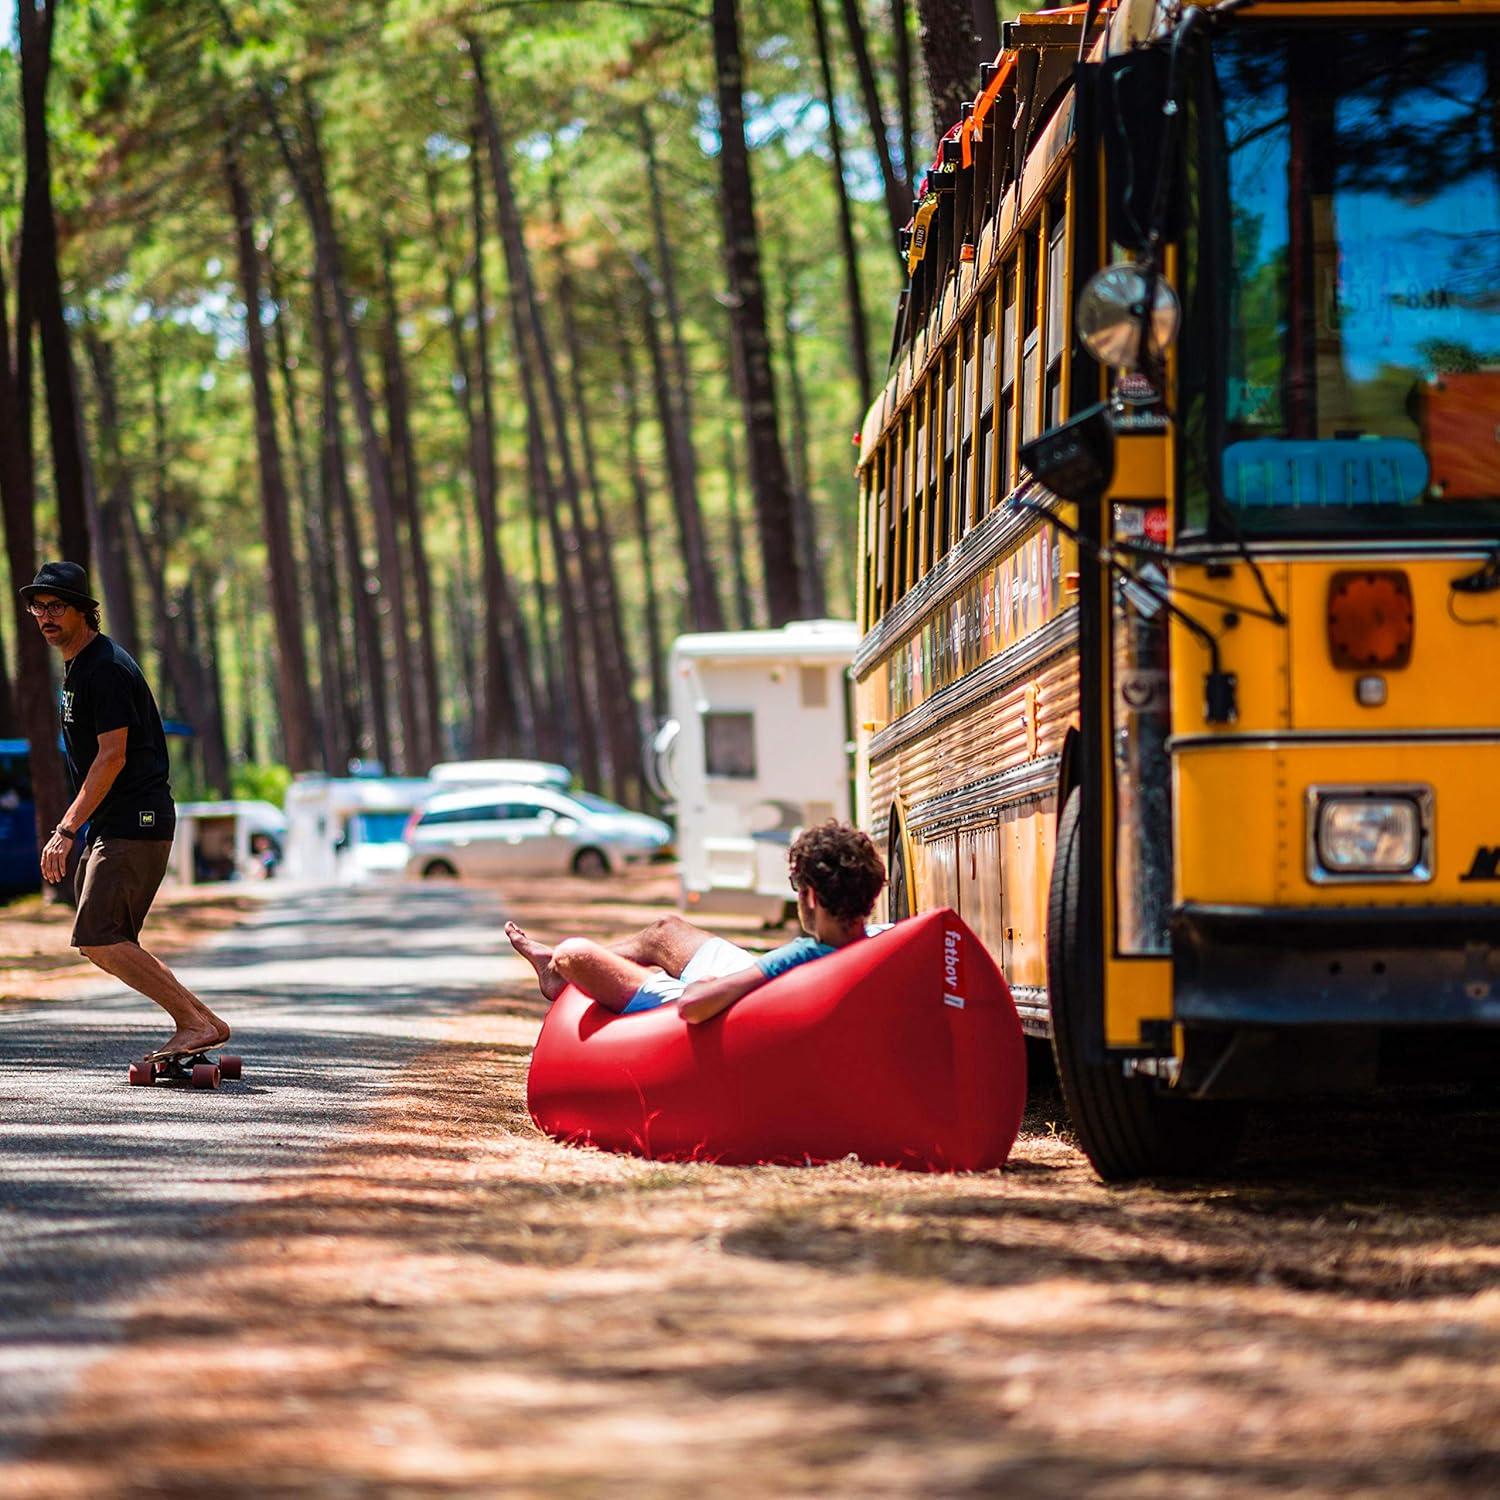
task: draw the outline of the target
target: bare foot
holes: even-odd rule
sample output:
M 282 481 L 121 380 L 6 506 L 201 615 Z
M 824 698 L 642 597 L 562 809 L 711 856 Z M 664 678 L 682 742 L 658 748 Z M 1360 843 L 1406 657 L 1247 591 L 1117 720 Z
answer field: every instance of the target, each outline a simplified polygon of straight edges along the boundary
M 552 968 L 552 949 L 530 937 L 515 921 L 506 922 L 504 931 L 514 950 L 532 966 L 537 975 L 539 986 L 543 995 L 549 1002 L 556 999 L 566 985 L 566 981 Z
M 215 1018 L 215 1024 L 204 1026 L 180 1027 L 166 1044 L 147 1055 L 147 1061 L 177 1054 L 200 1052 L 219 1045 L 229 1037 L 230 1029 Z
M 229 1025 L 216 1015 L 205 1007 L 201 1007 L 202 1028 L 213 1031 L 212 1040 L 206 1045 L 213 1046 L 219 1046 L 228 1041 L 232 1033 Z

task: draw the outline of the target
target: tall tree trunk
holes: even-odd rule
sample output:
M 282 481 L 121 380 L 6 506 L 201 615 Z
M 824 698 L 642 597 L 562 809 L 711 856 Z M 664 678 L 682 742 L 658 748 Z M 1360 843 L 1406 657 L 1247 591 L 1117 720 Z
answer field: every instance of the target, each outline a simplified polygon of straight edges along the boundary
M 935 133 L 938 140 L 961 119 L 963 104 L 976 97 L 980 56 L 974 33 L 974 12 L 971 0 L 916 0 L 920 24 L 920 43 Z
M 810 467 L 808 453 L 808 417 L 798 358 L 795 304 L 795 272 L 788 266 L 782 275 L 783 295 L 782 318 L 791 413 L 796 541 L 802 564 L 802 591 L 799 614 L 806 619 L 824 618 L 826 612 L 825 594 L 817 538 L 816 520 L 812 505 Z
M 744 132 L 743 73 L 736 0 L 713 0 L 713 31 L 720 133 L 721 196 L 733 350 L 746 431 L 750 477 L 759 531 L 768 614 L 773 627 L 795 619 L 804 590 L 801 566 L 794 539 L 794 501 L 778 426 L 775 381 L 772 369 L 748 149 Z
M 971 0 L 972 33 L 980 62 L 992 61 L 1001 48 L 1001 37 L 995 0 Z
M 246 307 L 245 327 L 254 409 L 262 507 L 262 530 L 266 542 L 274 629 L 276 676 L 288 762 L 293 774 L 314 768 L 315 721 L 302 614 L 302 589 L 293 548 L 288 498 L 282 465 L 262 313 L 261 279 L 251 206 L 239 162 L 232 125 L 223 121 L 222 161 L 235 235 L 241 293 Z
M 716 579 L 709 559 L 699 501 L 696 457 L 693 440 L 692 380 L 684 335 L 671 241 L 666 228 L 654 133 L 645 107 L 637 115 L 638 131 L 647 171 L 648 201 L 651 209 L 657 271 L 656 281 L 647 284 L 665 313 L 671 354 L 670 372 L 663 361 L 659 345 L 659 310 L 653 306 L 647 308 L 647 329 L 665 447 L 688 586 L 690 616 L 697 631 L 723 630 L 724 618 Z
M 687 582 L 687 619 L 693 631 L 716 631 L 724 629 L 724 616 L 717 586 L 710 566 L 706 530 L 695 492 L 684 489 L 671 443 L 676 420 L 671 399 L 673 380 L 666 361 L 655 299 L 647 298 L 641 305 L 642 332 L 648 355 L 651 388 L 656 398 L 657 419 L 668 471 L 668 487 L 672 498 L 682 570 Z
M 745 529 L 741 518 L 739 488 L 740 472 L 732 427 L 726 426 L 724 471 L 726 480 L 726 505 L 730 542 L 731 564 L 739 630 L 755 629 L 755 616 L 745 554 Z
M 274 253 L 268 248 L 266 260 L 270 298 L 276 314 L 272 325 L 280 374 L 284 408 L 296 474 L 303 544 L 308 568 L 318 666 L 321 743 L 324 771 L 334 775 L 342 774 L 353 754 L 358 727 L 349 710 L 352 690 L 348 680 L 343 624 L 348 612 L 338 609 L 340 594 L 334 530 L 323 496 L 314 480 L 306 442 L 288 332 L 290 307 L 283 295 Z
M 315 273 L 310 282 L 314 327 L 322 380 L 322 437 L 320 471 L 324 513 L 331 517 L 340 534 L 345 560 L 345 578 L 350 597 L 347 602 L 354 616 L 356 680 L 368 691 L 368 721 L 375 756 L 387 769 L 392 765 L 389 716 L 386 689 L 386 666 L 356 516 L 348 483 L 335 341 L 322 280 Z M 367 699 L 359 693 L 351 706 L 356 715 Z M 352 740 L 359 744 L 363 735 L 355 733 Z
M 36 567 L 34 464 L 29 425 L 29 403 L 23 400 L 17 365 L 29 381 L 29 361 L 20 356 L 25 333 L 19 329 L 14 363 L 6 304 L 8 295 L 3 268 L 0 263 L 0 501 L 16 629 L 16 722 L 29 744 L 29 762 L 34 796 L 39 847 L 60 819 L 70 802 L 63 760 L 57 746 L 58 730 L 49 647 L 16 591 L 32 581 Z M 59 899 L 57 887 L 44 887 L 48 901 Z
M 196 587 L 204 648 L 198 656 L 205 690 L 206 708 L 204 723 L 205 763 L 211 785 L 221 788 L 221 795 L 228 796 L 232 791 L 223 703 L 223 691 L 215 569 L 201 571 Z
M 850 349 L 856 381 L 860 392 L 860 419 L 868 409 L 873 399 L 873 380 L 868 350 L 867 333 L 852 212 L 845 173 L 841 128 L 838 121 L 837 106 L 826 24 L 821 0 L 809 0 L 828 122 L 834 184 L 837 197 L 846 295 L 850 324 Z
M 53 461 L 60 544 L 66 557 L 88 568 L 91 555 L 83 457 L 75 378 L 69 351 L 58 259 L 58 247 L 51 192 L 50 151 L 46 102 L 57 0 L 21 0 L 18 9 L 26 175 L 21 236 L 17 340 L 27 340 L 33 319 L 40 335 Z
M 454 270 L 442 243 L 442 223 L 435 180 L 429 171 L 428 185 L 434 235 L 442 265 L 455 363 L 460 378 L 455 387 L 467 431 L 479 543 L 480 610 L 477 623 L 483 647 L 477 746 L 483 756 L 512 751 L 521 743 L 537 744 L 539 723 L 552 732 L 550 715 L 539 712 L 526 623 L 515 599 L 499 550 L 498 476 L 493 378 L 489 346 L 489 311 L 484 270 L 485 227 L 483 141 L 477 122 L 471 134 L 468 185 L 473 248 L 471 265 L 476 341 L 472 357 L 465 341 Z
M 431 580 L 425 542 L 421 497 L 414 444 L 409 420 L 410 396 L 400 338 L 393 268 L 393 250 L 388 232 L 381 232 L 381 254 L 383 287 L 387 308 L 384 344 L 388 420 L 397 502 L 406 531 L 416 617 L 417 655 L 421 672 L 420 709 L 416 724 L 421 755 L 419 764 L 423 771 L 438 760 L 437 745 L 441 736 L 441 708 L 433 624 Z
M 214 717 L 219 711 L 217 700 L 206 688 L 201 659 L 192 646 L 185 624 L 183 602 L 172 600 L 165 576 L 166 545 L 155 545 L 141 526 L 133 506 L 126 513 L 126 528 L 140 565 L 155 629 L 155 642 L 164 678 L 162 697 L 167 707 L 166 717 L 178 716 L 193 724 L 204 766 L 205 780 L 227 792 L 230 783 L 221 719 L 216 734 Z
M 634 511 L 642 568 L 643 606 L 649 663 L 652 723 L 659 726 L 667 716 L 666 663 L 654 563 L 648 487 L 639 452 L 640 414 L 638 386 L 633 353 L 622 314 L 617 320 L 621 382 L 626 434 L 626 458 L 630 473 Z
M 528 463 L 533 491 L 545 515 L 555 563 L 555 583 L 563 643 L 563 666 L 567 681 L 567 699 L 561 706 L 567 723 L 574 727 L 574 753 L 581 776 L 592 789 L 600 784 L 600 763 L 596 716 L 598 704 L 587 690 L 583 642 L 578 617 L 578 602 L 572 564 L 577 544 L 570 545 L 559 516 L 559 507 L 547 461 L 540 400 L 536 390 L 532 362 L 524 352 L 527 338 L 513 286 L 510 297 L 518 366 L 522 380 L 528 430 Z
M 560 497 L 565 506 L 574 545 L 581 547 L 582 586 L 572 603 L 590 640 L 596 682 L 601 682 L 607 655 L 604 636 L 608 609 L 598 571 L 589 566 L 580 488 L 574 460 L 562 390 L 531 273 L 519 209 L 511 181 L 499 119 L 485 76 L 483 54 L 475 36 L 467 40 L 474 75 L 476 103 L 487 143 L 501 240 L 505 250 L 516 333 L 516 354 L 530 399 L 538 379 L 545 404 L 532 409 L 542 431 L 534 436 L 546 464 L 544 411 L 550 419 L 550 435 L 561 475 Z M 580 742 L 587 744 L 597 786 L 598 758 L 580 719 Z M 567 553 L 572 550 L 564 541 L 559 559 L 559 584 L 567 574 Z M 603 704 L 591 706 L 610 712 L 607 690 Z M 554 548 L 559 545 L 560 530 L 553 530 Z M 590 706 L 579 700 L 580 711 Z M 555 513 L 549 518 L 556 527 Z
M 843 0 L 843 15 L 867 116 L 891 225 L 891 244 L 893 253 L 900 255 L 896 237 L 911 217 L 913 188 L 912 180 L 904 181 L 898 176 L 892 163 L 885 117 L 869 52 L 859 0 Z M 904 164 L 911 175 L 915 173 L 910 161 Z
M 373 519 L 380 566 L 380 588 L 388 601 L 390 634 L 393 642 L 400 746 L 391 769 L 413 769 L 419 744 L 415 679 L 396 513 L 388 457 L 376 426 L 374 404 L 360 349 L 353 305 L 343 270 L 343 259 L 328 190 L 314 103 L 305 86 L 301 94 L 309 160 L 290 168 L 304 198 L 313 231 L 319 275 L 331 296 L 345 379 L 353 407 Z
M 0 737 L 7 738 L 17 737 L 19 733 L 14 694 L 3 632 L 0 632 Z M 3 507 L 0 507 L 0 518 L 3 518 Z
M 135 604 L 128 536 L 122 510 L 134 504 L 130 476 L 121 451 L 117 385 L 114 374 L 113 349 L 101 338 L 93 325 L 87 324 L 82 337 L 93 376 L 98 410 L 98 439 L 105 458 L 106 490 L 97 500 L 95 525 L 99 573 L 103 586 L 109 635 L 135 654 L 142 646 Z
M 569 371 L 569 392 L 576 420 L 589 512 L 580 529 L 584 568 L 597 579 L 596 596 L 603 601 L 605 614 L 594 637 L 600 649 L 598 667 L 612 775 L 612 793 L 618 803 L 638 802 L 643 789 L 642 727 L 634 693 L 635 673 L 624 628 L 608 521 L 605 511 L 592 436 L 589 404 L 582 378 L 582 345 L 574 315 L 575 291 L 568 268 L 561 205 L 555 177 L 552 183 L 552 210 L 557 238 L 558 294 Z
M 915 147 L 914 140 L 915 134 L 910 25 L 908 0 L 891 0 L 891 19 L 894 41 L 894 62 L 897 79 L 898 114 L 902 169 L 905 184 L 913 190 L 919 174 L 914 159 Z

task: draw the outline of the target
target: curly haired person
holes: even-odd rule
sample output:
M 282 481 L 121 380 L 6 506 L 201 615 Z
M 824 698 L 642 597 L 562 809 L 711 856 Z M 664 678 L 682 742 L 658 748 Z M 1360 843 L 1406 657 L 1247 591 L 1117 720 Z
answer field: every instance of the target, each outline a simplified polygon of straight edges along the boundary
M 868 917 L 885 882 L 885 867 L 869 836 L 848 824 L 831 821 L 802 832 L 790 846 L 788 871 L 805 935 L 759 957 L 674 915 L 665 916 L 625 940 L 608 946 L 583 938 L 568 938 L 551 949 L 531 938 L 513 921 L 504 929 L 513 947 L 536 971 L 541 994 L 551 1002 L 570 983 L 605 1008 L 629 1014 L 675 1003 L 685 1021 L 708 1021 L 778 975 L 842 949 L 882 928 L 866 926 Z

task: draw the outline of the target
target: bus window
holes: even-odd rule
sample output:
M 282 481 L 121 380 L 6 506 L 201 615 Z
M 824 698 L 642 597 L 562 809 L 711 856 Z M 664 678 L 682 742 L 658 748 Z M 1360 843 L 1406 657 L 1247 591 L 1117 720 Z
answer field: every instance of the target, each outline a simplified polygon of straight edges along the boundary
M 1457 529 L 1488 534 L 1500 523 L 1500 447 L 1494 440 L 1500 401 L 1500 302 L 1495 298 L 1495 245 L 1500 234 L 1500 83 L 1493 46 L 1492 19 L 1476 18 L 1473 27 L 1302 28 L 1228 35 L 1214 45 L 1216 157 L 1204 168 L 1221 187 L 1204 211 L 1219 220 L 1217 360 L 1190 364 L 1189 410 L 1220 450 L 1204 456 L 1217 472 L 1189 474 L 1189 525 L 1207 525 L 1215 486 L 1241 526 L 1255 531 L 1314 534 Z
M 877 492 L 876 503 L 877 547 L 875 562 L 875 570 L 877 601 L 877 615 L 883 615 L 891 606 L 890 586 L 891 518 L 888 482 L 889 442 L 883 444 L 875 462 Z
M 929 483 L 929 420 L 926 405 L 926 384 L 918 386 L 912 401 L 912 409 L 916 432 L 914 463 L 914 480 L 915 498 L 913 524 L 918 528 L 915 543 L 915 576 L 920 579 L 930 569 L 932 562 L 932 504 Z
M 995 313 L 996 301 L 992 293 L 984 298 L 981 306 L 980 323 L 982 342 L 980 357 L 980 458 L 978 474 L 978 514 L 986 514 L 996 504 L 996 490 L 994 470 L 994 415 L 996 342 Z
M 956 515 L 958 504 L 953 487 L 954 454 L 958 405 L 956 385 L 957 362 L 954 350 L 950 347 L 943 354 L 944 419 L 943 508 L 947 522 L 943 545 L 945 552 L 953 545 L 960 533 L 961 523 Z
M 972 319 L 961 330 L 963 372 L 961 425 L 962 439 L 960 454 L 960 525 L 965 532 L 972 526 L 976 517 L 978 504 L 973 471 L 973 435 L 977 381 L 976 330 Z
M 1045 416 L 1047 428 L 1058 425 L 1064 418 L 1063 355 L 1066 345 L 1067 299 L 1066 292 L 1066 250 L 1067 226 L 1065 194 L 1060 193 L 1052 200 L 1048 212 L 1048 241 L 1046 287 L 1047 310 L 1046 329 Z
M 1033 227 L 1025 236 L 1023 250 L 1023 337 L 1021 411 L 1021 442 L 1028 441 L 1039 433 L 1041 381 L 1040 304 L 1040 227 Z
M 998 416 L 1000 463 L 1000 490 L 1007 494 L 1013 485 L 1014 407 L 1017 355 L 1017 270 L 1013 259 L 1004 269 L 1002 284 L 1002 319 L 1000 337 L 1000 394 Z
M 910 555 L 911 503 L 909 468 L 909 415 L 899 421 L 893 438 L 891 483 L 895 521 L 895 532 L 893 540 L 894 574 L 892 601 L 897 601 L 903 596 L 908 585 Z

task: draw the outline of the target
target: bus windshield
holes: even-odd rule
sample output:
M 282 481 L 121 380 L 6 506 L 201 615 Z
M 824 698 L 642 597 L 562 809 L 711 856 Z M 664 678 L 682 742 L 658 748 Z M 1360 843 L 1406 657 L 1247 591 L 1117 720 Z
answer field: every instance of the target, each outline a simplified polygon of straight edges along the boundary
M 1491 27 L 1236 27 L 1214 45 L 1216 162 L 1204 163 L 1220 207 L 1219 304 L 1219 476 L 1222 497 L 1246 531 L 1292 535 L 1494 530 L 1500 522 L 1500 39 Z

